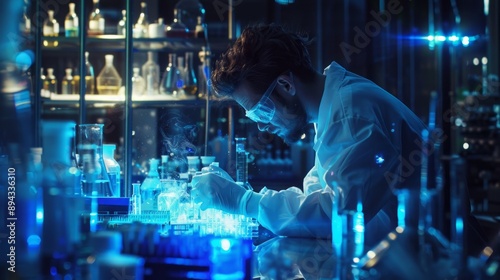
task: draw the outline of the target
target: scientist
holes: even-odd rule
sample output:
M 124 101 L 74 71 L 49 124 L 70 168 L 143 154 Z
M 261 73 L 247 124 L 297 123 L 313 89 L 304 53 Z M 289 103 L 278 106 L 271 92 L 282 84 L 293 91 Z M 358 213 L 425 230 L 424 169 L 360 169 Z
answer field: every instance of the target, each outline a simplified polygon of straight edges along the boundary
M 405 160 L 413 152 L 421 150 L 420 134 L 426 128 L 422 121 L 395 97 L 372 82 L 348 71 L 333 61 L 321 74 L 313 68 L 306 46 L 310 43 L 305 37 L 287 32 L 278 25 L 259 25 L 246 28 L 234 44 L 218 60 L 211 77 L 212 87 L 218 95 L 230 97 L 245 109 L 247 117 L 256 122 L 259 129 L 280 136 L 287 143 L 298 141 L 310 123 L 314 124 L 316 132 L 314 142 L 315 164 L 303 180 L 303 191 L 296 187 L 278 191 L 264 189 L 258 193 L 245 189 L 234 182 L 222 169 L 193 177 L 193 196 L 203 209 L 212 208 L 256 218 L 260 224 L 278 235 L 300 237 L 330 238 L 332 234 L 331 216 L 334 196 L 340 210 L 356 210 L 361 201 L 366 225 L 366 235 L 380 238 L 396 227 L 396 198 L 392 190 L 399 187 L 418 186 L 420 177 L 419 162 Z M 404 162 L 413 164 L 411 172 L 404 168 Z

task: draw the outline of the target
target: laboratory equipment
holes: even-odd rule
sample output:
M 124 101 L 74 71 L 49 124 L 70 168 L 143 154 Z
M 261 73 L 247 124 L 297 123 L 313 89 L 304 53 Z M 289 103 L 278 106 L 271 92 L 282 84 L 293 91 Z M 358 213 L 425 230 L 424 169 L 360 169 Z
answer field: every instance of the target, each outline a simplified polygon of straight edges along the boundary
M 77 164 L 82 173 L 82 196 L 115 196 L 114 189 L 111 188 L 109 177 L 106 171 L 103 155 L 103 136 L 104 124 L 78 124 L 77 149 Z
M 94 91 L 95 85 L 95 74 L 93 65 L 90 63 L 89 58 L 89 52 L 85 52 L 85 84 L 86 94 L 95 94 L 95 89 Z M 77 84 L 77 89 L 79 89 L 78 82 Z
M 76 263 L 71 262 L 76 253 L 74 250 L 81 240 L 80 218 L 84 211 L 84 205 L 83 198 L 74 195 L 74 171 L 71 167 L 70 157 L 75 125 L 71 122 L 51 121 L 42 122 L 43 141 L 43 152 L 42 157 L 43 169 L 43 237 L 41 241 L 42 267 L 42 275 L 47 276 L 57 276 L 63 278 L 65 274 L 74 275 Z
M 119 164 L 114 157 L 116 146 L 115 144 L 103 144 L 103 156 L 106 169 L 110 181 L 110 185 L 114 197 L 120 197 L 121 189 L 121 168 Z
M 77 37 L 78 35 L 79 30 L 78 28 L 79 24 L 79 20 L 77 15 L 75 12 L 75 3 L 69 3 L 69 11 L 65 18 L 64 24 L 65 32 L 65 36 L 68 37 Z
M 140 188 L 141 184 L 139 183 L 132 183 L 133 188 L 133 192 L 130 201 L 130 207 L 129 214 L 132 215 L 141 215 L 142 213 L 142 203 L 141 192 Z
M 102 14 L 99 7 L 99 0 L 93 0 L 93 9 L 90 14 L 89 19 L 88 35 L 90 36 L 101 35 L 105 33 L 105 19 Z
M 148 37 L 149 23 L 147 9 L 147 4 L 146 2 L 142 2 L 140 3 L 141 9 L 141 13 L 140 11 L 139 17 L 135 25 L 134 26 L 133 33 L 133 37 L 136 38 L 146 38 Z
M 159 160 L 154 158 L 149 160 L 150 167 L 147 176 L 141 185 L 142 209 L 142 211 L 158 211 L 158 195 L 160 194 L 161 188 L 160 180 L 158 170 Z
M 68 68 L 64 70 L 66 74 L 63 78 L 62 83 L 62 94 L 68 95 L 75 94 L 76 92 L 76 88 L 75 81 L 72 75 L 72 69 L 70 68 Z
M 205 38 L 205 32 L 206 28 L 204 22 L 203 23 L 203 18 L 200 16 L 198 16 L 197 19 L 197 23 L 194 30 L 194 37 L 197 38 Z
M 246 138 L 235 138 L 236 146 L 236 178 L 235 182 L 240 185 L 247 189 L 253 189 L 248 182 L 248 157 L 249 153 L 245 149 Z
M 195 30 L 199 18 L 203 23 L 205 19 L 205 10 L 202 4 L 197 0 L 181 0 L 175 6 L 175 10 L 179 11 L 177 12 L 183 24 L 191 31 Z
M 122 10 L 122 19 L 118 22 L 117 27 L 117 35 L 121 35 L 125 36 L 126 32 L 126 23 L 127 19 L 126 14 L 126 10 Z
M 116 69 L 113 64 L 114 55 L 109 54 L 105 56 L 105 66 L 101 71 L 97 78 L 97 89 L 99 94 L 103 95 L 107 94 L 114 95 L 118 94 L 120 88 L 122 84 L 122 80 Z
M 173 14 L 174 12 L 174 17 L 173 22 L 169 25 L 167 26 L 166 30 L 166 34 L 167 38 L 185 38 L 189 37 L 189 30 L 186 26 L 182 21 L 181 19 L 181 15 L 177 9 L 174 9 Z
M 200 156 L 201 164 L 202 169 L 203 167 L 207 167 L 211 164 L 215 162 L 216 157 L 214 156 Z
M 48 68 L 47 71 L 47 75 L 43 85 L 44 90 L 45 90 L 52 94 L 57 94 L 57 80 L 54 74 L 54 69 L 52 68 Z
M 198 156 L 187 156 L 188 166 L 188 172 L 191 173 L 195 173 L 196 171 L 200 171 L 200 157 Z
M 152 52 L 148 52 L 147 55 L 148 58 L 146 62 L 142 66 L 142 71 L 143 77 L 146 81 L 145 86 L 145 94 L 148 95 L 158 94 L 159 87 L 160 81 L 160 73 L 159 66 L 154 60 L 154 53 Z
M 43 23 L 43 36 L 50 37 L 58 37 L 59 35 L 59 24 L 55 18 L 54 17 L 54 10 L 48 10 L 47 15 L 48 13 L 48 17 Z M 42 45 L 49 47 L 57 47 L 58 45 L 58 41 L 52 40 L 44 40 Z
M 132 87 L 132 92 L 133 96 L 138 96 L 143 95 L 145 88 L 145 83 L 144 79 L 140 74 L 140 68 L 136 67 L 133 68 Z
M 161 90 L 160 88 L 162 94 L 167 94 L 177 96 L 179 88 L 182 88 L 182 82 L 180 72 L 176 65 L 177 55 L 174 53 L 169 53 L 169 62 L 167 67 L 162 78 L 161 85 Z
M 185 66 L 183 70 L 184 71 L 183 80 L 183 88 L 185 93 L 189 95 L 193 96 L 197 95 L 198 83 L 195 71 L 193 67 L 193 52 L 186 52 L 185 55 Z
M 168 166 L 169 156 L 167 155 L 162 155 L 161 158 L 161 165 L 159 169 L 160 169 L 160 179 L 168 179 L 169 177 L 169 173 Z

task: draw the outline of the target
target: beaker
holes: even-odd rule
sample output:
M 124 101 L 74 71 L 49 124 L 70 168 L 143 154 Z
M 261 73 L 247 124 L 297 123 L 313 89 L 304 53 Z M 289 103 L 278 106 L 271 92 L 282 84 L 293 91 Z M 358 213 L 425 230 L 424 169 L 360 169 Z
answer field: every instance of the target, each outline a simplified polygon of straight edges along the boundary
M 77 157 L 77 164 L 82 173 L 81 183 L 83 196 L 115 196 L 111 187 L 110 181 L 107 173 L 103 157 L 103 134 L 104 124 L 79 124 L 77 131 L 77 143 L 76 147 Z

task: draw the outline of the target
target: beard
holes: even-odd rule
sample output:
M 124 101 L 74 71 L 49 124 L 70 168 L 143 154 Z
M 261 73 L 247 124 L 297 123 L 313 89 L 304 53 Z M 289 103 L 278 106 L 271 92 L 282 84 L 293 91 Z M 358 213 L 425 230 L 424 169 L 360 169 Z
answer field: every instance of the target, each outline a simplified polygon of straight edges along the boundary
M 307 115 L 304 107 L 297 98 L 287 109 L 287 122 L 286 120 L 287 127 L 283 134 L 284 135 L 279 135 L 283 140 L 287 144 L 296 143 L 301 139 L 303 134 L 307 133 L 309 123 L 307 119 Z

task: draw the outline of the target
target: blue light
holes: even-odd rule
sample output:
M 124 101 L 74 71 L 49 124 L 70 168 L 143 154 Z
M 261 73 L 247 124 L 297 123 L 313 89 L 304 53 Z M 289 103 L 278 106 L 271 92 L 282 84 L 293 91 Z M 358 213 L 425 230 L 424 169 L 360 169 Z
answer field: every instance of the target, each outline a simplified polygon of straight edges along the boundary
M 435 37 L 435 41 L 442 42 L 446 41 L 446 37 L 442 35 L 439 35 Z
M 428 35 L 427 38 L 427 40 L 431 42 L 434 41 L 434 36 L 430 35 Z
M 462 36 L 462 45 L 464 46 L 468 46 L 470 44 L 470 40 L 468 36 L 464 36 L 463 38 Z
M 448 37 L 448 41 L 455 42 L 459 40 L 459 38 L 457 36 L 453 35 Z
M 28 246 L 32 247 L 36 247 L 40 245 L 41 241 L 41 238 L 37 235 L 30 235 L 27 239 Z
M 231 242 L 227 239 L 222 239 L 221 242 L 221 249 L 224 251 L 229 251 L 231 247 Z
M 375 163 L 380 166 L 384 163 L 385 160 L 382 154 L 378 154 L 376 155 L 375 156 Z

